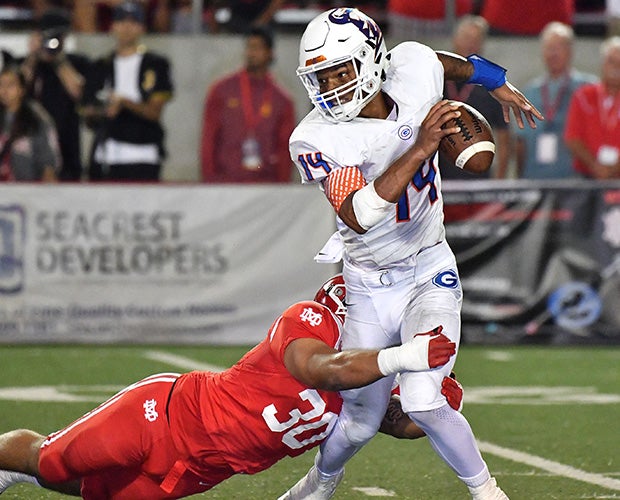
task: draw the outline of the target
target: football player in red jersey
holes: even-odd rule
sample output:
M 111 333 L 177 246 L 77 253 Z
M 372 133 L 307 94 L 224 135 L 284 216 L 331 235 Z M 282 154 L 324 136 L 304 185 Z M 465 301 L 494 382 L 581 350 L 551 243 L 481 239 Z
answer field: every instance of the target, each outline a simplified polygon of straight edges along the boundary
M 29 430 L 16 430 L 0 435 L 0 483 L 0 493 L 15 482 L 29 482 L 88 499 L 172 499 L 199 493 L 238 473 L 252 474 L 266 469 L 285 456 L 298 456 L 324 440 L 336 421 L 342 402 L 338 391 L 362 386 L 403 370 L 428 370 L 445 364 L 455 352 L 455 344 L 441 333 L 442 327 L 417 335 L 406 344 L 381 350 L 359 350 L 339 351 L 340 335 L 345 312 L 344 301 L 346 293 L 342 276 L 336 276 L 323 285 L 313 301 L 299 302 L 288 308 L 272 325 L 266 338 L 232 367 L 220 373 L 198 371 L 182 374 L 163 373 L 148 377 L 128 387 L 63 429 L 46 437 Z M 381 430 L 401 438 L 416 438 L 425 435 L 392 401 Z M 442 391 L 451 406 L 459 409 L 462 397 L 460 384 L 446 377 Z M 385 364 L 393 371 L 386 373 Z

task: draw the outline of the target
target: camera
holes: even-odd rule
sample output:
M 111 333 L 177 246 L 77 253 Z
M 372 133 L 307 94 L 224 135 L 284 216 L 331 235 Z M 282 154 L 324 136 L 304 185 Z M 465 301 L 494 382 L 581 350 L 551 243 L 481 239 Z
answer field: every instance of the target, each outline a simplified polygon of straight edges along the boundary
M 48 53 L 56 54 L 62 51 L 64 43 L 64 39 L 66 32 L 60 29 L 50 29 L 42 32 L 42 46 Z
M 63 49 L 65 37 L 69 33 L 71 26 L 71 21 L 67 12 L 63 9 L 52 8 L 43 13 L 38 23 L 38 30 L 40 31 L 42 40 L 42 48 L 49 53 L 54 55 L 60 53 Z

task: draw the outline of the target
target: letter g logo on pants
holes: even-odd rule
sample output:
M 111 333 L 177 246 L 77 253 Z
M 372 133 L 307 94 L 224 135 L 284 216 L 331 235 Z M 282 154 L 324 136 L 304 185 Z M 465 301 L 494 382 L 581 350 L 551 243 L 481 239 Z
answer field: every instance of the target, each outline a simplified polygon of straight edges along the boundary
M 458 276 L 454 270 L 447 270 L 449 271 L 444 271 L 434 276 L 432 280 L 433 284 L 439 287 L 452 289 L 457 288 L 458 284 Z

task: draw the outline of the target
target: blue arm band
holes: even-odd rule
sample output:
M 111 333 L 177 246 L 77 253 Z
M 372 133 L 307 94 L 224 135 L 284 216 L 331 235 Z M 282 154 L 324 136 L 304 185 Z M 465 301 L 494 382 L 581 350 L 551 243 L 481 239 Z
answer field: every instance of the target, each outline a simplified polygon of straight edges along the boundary
M 474 73 L 467 83 L 480 84 L 490 91 L 500 87 L 506 83 L 506 69 L 480 56 L 474 54 L 467 57 L 467 60 L 471 62 L 474 68 Z

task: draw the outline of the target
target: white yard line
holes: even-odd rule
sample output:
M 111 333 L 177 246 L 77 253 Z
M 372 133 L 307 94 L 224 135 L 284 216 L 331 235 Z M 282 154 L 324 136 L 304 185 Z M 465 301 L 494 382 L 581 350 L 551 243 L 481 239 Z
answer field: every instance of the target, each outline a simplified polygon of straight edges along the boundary
M 620 480 L 612 478 L 599 474 L 591 473 L 566 465 L 523 452 L 499 446 L 488 442 L 480 441 L 478 442 L 481 452 L 491 454 L 503 458 L 538 468 L 554 474 L 572 479 L 581 481 L 613 490 L 620 491 Z
M 374 497 L 394 497 L 397 495 L 393 491 L 378 487 L 353 487 L 352 489 L 361 493 L 367 496 Z
M 601 474 L 591 473 L 566 465 L 527 453 L 503 447 L 484 441 L 479 441 L 480 451 L 516 462 L 522 463 L 545 471 L 549 473 L 581 481 L 620 492 L 620 480 L 608 477 Z M 199 362 L 190 358 L 159 351 L 148 351 L 143 355 L 149 359 L 165 363 L 178 368 L 189 370 L 205 370 L 219 372 L 225 368 L 217 366 Z M 359 488 L 360 493 L 370 496 L 391 496 L 393 492 L 376 488 Z
M 180 369 L 189 370 L 198 370 L 216 372 L 220 372 L 226 369 L 220 366 L 204 363 L 182 356 L 159 351 L 152 351 L 154 350 L 144 352 L 144 357 L 151 360 L 161 362 Z

